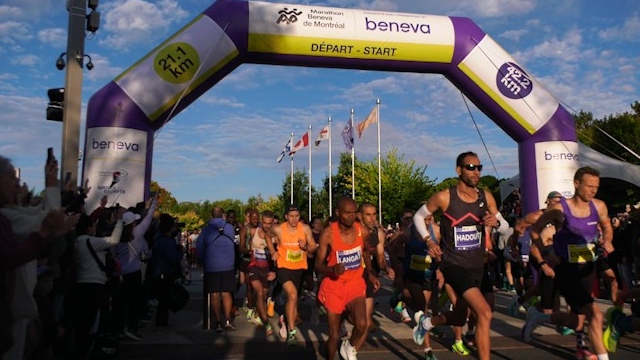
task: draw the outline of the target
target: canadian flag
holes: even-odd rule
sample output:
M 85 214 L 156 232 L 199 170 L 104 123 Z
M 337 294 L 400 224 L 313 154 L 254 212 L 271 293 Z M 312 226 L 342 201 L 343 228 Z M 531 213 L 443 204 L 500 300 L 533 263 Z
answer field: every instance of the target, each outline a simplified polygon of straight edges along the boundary
M 315 141 L 315 146 L 318 147 L 321 141 L 329 138 L 329 125 L 326 125 L 321 131 L 316 140 Z
M 307 131 L 301 138 L 301 139 L 297 141 L 290 153 L 290 155 L 292 155 L 299 150 L 309 145 L 309 134 Z

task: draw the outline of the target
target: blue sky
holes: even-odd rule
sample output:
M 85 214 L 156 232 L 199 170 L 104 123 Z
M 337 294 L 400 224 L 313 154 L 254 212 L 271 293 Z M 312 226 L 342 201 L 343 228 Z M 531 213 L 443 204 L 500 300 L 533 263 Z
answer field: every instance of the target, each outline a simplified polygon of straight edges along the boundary
M 496 168 L 487 165 L 483 174 L 506 178 L 518 173 L 517 144 L 469 101 L 470 115 L 459 90 L 441 75 L 291 67 L 246 64 L 239 67 L 156 133 L 152 178 L 182 202 L 234 198 L 244 201 L 251 196 L 271 197 L 280 193 L 290 165 L 288 158 L 278 164 L 276 159 L 292 131 L 296 140 L 312 125 L 311 142 L 332 117 L 333 173 L 344 147 L 339 134 L 354 108 L 356 123 L 365 118 L 379 98 L 381 102 L 382 153 L 394 148 L 419 166 L 427 165 L 427 176 L 441 180 L 454 174 L 453 163 L 458 152 L 476 150 L 484 164 L 490 165 L 489 154 Z M 518 0 L 378 1 L 350 0 L 276 2 L 426 14 L 469 17 L 494 39 L 571 111 L 590 111 L 597 117 L 628 111 L 632 102 L 640 100 L 640 4 L 637 0 L 585 1 Z M 39 191 L 43 186 L 43 165 L 48 147 L 55 147 L 58 159 L 61 155 L 62 124 L 45 120 L 48 88 L 63 87 L 65 72 L 55 69 L 56 58 L 66 49 L 68 18 L 64 0 L 4 0 L 0 6 L 0 55 L 4 60 L 0 72 L 0 154 L 10 158 L 21 170 L 22 180 Z M 85 52 L 93 58 L 94 70 L 84 72 L 82 127 L 81 134 L 83 140 L 86 104 L 93 94 L 211 5 L 213 1 L 195 0 L 102 0 L 98 9 L 101 13 L 101 29 L 86 39 Z M 317 187 L 328 173 L 328 146 L 325 140 L 318 149 L 312 148 L 312 183 Z M 374 125 L 356 140 L 356 154 L 363 161 L 376 157 L 376 133 Z M 308 168 L 308 154 L 305 148 L 295 157 L 295 168 Z M 474 118 L 488 149 L 488 155 L 474 126 Z

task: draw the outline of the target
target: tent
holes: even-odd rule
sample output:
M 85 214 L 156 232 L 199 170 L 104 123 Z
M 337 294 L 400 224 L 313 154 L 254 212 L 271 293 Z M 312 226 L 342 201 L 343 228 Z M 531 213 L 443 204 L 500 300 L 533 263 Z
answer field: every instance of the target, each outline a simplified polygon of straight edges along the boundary
M 640 166 L 617 160 L 602 154 L 579 142 L 579 157 L 578 159 L 579 167 L 585 166 L 589 166 L 600 171 L 602 178 L 609 178 L 622 180 L 634 185 L 640 187 Z M 520 187 L 519 174 L 500 183 L 500 200 L 501 204 L 512 192 Z

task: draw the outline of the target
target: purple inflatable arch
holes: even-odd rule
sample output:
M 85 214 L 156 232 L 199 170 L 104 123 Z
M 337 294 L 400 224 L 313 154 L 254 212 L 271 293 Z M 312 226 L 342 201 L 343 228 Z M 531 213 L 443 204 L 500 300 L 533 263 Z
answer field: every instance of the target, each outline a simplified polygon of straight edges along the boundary
M 468 18 L 387 12 L 230 0 L 219 0 L 184 27 L 92 96 L 88 105 L 84 156 L 83 177 L 90 179 L 94 190 L 87 200 L 87 210 L 95 209 L 104 193 L 124 206 L 132 206 L 145 199 L 151 181 L 154 132 L 242 63 L 249 63 L 443 74 L 517 143 L 524 213 L 541 208 L 547 193 L 555 189 L 571 196 L 578 155 L 574 120 L 566 109 L 489 36 Z

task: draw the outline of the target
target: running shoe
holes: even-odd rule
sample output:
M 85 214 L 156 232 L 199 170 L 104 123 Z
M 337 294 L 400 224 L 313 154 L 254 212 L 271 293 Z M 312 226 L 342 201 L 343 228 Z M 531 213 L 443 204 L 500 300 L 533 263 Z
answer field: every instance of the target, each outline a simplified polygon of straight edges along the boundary
M 215 327 L 215 332 L 223 332 L 224 329 L 223 328 L 221 323 L 218 323 L 216 329 Z
M 296 337 L 297 331 L 294 329 L 289 332 L 286 343 L 287 343 L 287 346 L 296 345 L 297 345 L 297 341 Z
M 273 317 L 275 314 L 275 301 L 272 300 L 270 296 L 267 300 L 267 314 L 269 317 Z
M 419 345 L 422 345 L 424 341 L 424 338 L 428 330 L 423 327 L 423 322 L 426 318 L 423 311 L 419 311 L 414 314 L 414 318 L 417 325 L 412 330 L 414 342 Z
M 597 360 L 598 358 L 597 356 L 589 351 L 585 348 L 578 348 L 576 351 L 576 355 L 575 355 L 577 360 Z
M 531 342 L 534 330 L 539 325 L 543 323 L 548 319 L 549 315 L 539 312 L 536 307 L 532 307 L 527 310 L 525 324 L 522 330 L 522 334 L 524 342 Z
M 560 334 L 564 336 L 568 336 L 576 334 L 574 333 L 576 332 L 572 329 L 568 327 L 564 326 L 557 326 L 556 329 L 556 331 Z
M 140 332 L 136 330 L 137 331 L 132 330 L 128 328 L 125 328 L 123 331 L 124 336 L 125 336 L 130 339 L 136 341 L 138 341 L 142 340 L 142 336 Z
M 403 310 L 405 310 L 405 307 L 403 302 L 402 301 L 398 301 L 395 306 L 394 309 L 395 312 L 399 314 L 402 313 Z
M 225 326 L 225 330 L 230 331 L 236 331 L 237 329 L 235 325 L 231 322 L 227 320 Z
M 281 315 L 279 318 L 279 325 L 280 329 L 279 330 L 279 334 L 282 339 L 286 339 L 287 337 L 287 329 L 286 325 L 284 321 L 284 315 Z
M 357 360 L 357 352 L 355 348 L 350 344 L 349 340 L 344 340 L 341 345 L 340 347 L 340 351 L 339 351 L 342 358 L 346 360 Z
M 510 304 L 508 308 L 508 312 L 509 316 L 513 317 L 517 317 L 520 305 L 518 302 L 518 300 L 519 296 L 517 294 L 512 297 Z
M 424 359 L 427 360 L 437 360 L 437 359 L 432 350 L 428 350 L 430 351 L 425 352 L 425 355 Z
M 265 325 L 265 331 L 266 337 L 273 335 L 273 331 L 272 326 L 270 323 L 267 323 L 266 327 Z
M 253 320 L 254 314 L 254 309 L 249 308 L 246 312 L 246 320 L 251 322 Z
M 619 324 L 620 320 L 624 319 L 625 315 L 619 308 L 612 307 L 607 310 L 606 315 L 607 327 L 603 334 L 603 338 L 604 344 L 606 348 L 609 352 L 616 352 L 617 348 L 618 341 L 621 334 L 621 330 Z
M 408 312 L 406 308 L 403 308 L 401 312 L 401 319 L 403 323 L 407 323 L 411 322 L 411 317 Z
M 455 341 L 451 348 L 451 349 L 455 354 L 465 356 L 471 354 L 471 351 L 465 346 L 464 342 L 460 341 Z

